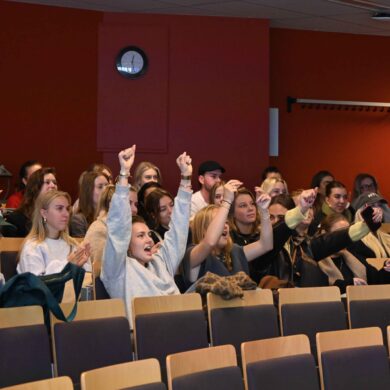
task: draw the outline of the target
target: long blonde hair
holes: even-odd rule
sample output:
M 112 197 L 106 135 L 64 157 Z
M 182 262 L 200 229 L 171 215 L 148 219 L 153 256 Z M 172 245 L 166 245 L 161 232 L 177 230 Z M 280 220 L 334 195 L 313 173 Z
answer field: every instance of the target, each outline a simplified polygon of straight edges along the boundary
M 191 223 L 192 238 L 193 244 L 199 244 L 205 236 L 208 228 L 213 218 L 214 210 L 218 210 L 220 206 L 215 205 L 211 204 L 198 211 L 195 216 Z M 233 244 L 230 234 L 227 239 L 227 244 L 223 249 L 221 254 L 225 256 L 226 265 L 229 271 L 233 270 L 232 269 L 232 265 L 231 254 Z M 212 255 L 217 255 L 213 250 Z
M 38 244 L 46 239 L 48 234 L 48 230 L 41 214 L 41 210 L 43 209 L 47 210 L 52 202 L 56 199 L 60 197 L 66 198 L 70 206 L 71 204 L 71 199 L 69 194 L 62 191 L 52 190 L 42 194 L 37 198 L 34 209 L 32 223 L 32 227 L 29 233 L 26 238 L 26 241 L 30 239 L 35 240 Z M 59 237 L 65 241 L 71 246 L 75 245 L 76 246 L 78 245 L 77 241 L 69 235 L 68 225 L 64 231 L 60 231 Z
M 153 169 L 156 171 L 158 179 L 157 182 L 161 184 L 162 180 L 162 177 L 160 169 L 154 164 L 150 162 L 146 161 L 142 161 L 144 162 L 139 163 L 135 170 L 133 184 L 137 191 L 142 187 L 141 180 L 142 180 L 142 176 L 145 171 L 149 169 Z

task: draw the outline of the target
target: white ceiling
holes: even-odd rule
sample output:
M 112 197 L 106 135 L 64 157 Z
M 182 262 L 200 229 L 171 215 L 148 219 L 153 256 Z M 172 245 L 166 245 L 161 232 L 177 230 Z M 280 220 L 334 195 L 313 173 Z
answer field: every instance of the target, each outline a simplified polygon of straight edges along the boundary
M 132 0 L 8 0 L 22 2 L 102 11 L 113 12 L 189 15 L 218 16 L 248 18 L 262 18 L 269 19 L 271 27 L 323 31 L 342 32 L 347 33 L 390 36 L 390 21 L 380 21 L 371 19 L 371 15 L 376 12 L 390 12 L 390 0 L 263 0 Z

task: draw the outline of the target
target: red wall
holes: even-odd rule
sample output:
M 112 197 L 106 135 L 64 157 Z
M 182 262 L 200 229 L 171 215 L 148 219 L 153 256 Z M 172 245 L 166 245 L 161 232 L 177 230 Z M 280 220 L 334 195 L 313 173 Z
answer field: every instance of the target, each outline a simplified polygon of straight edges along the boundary
M 61 188 L 76 193 L 78 176 L 90 162 L 101 161 L 102 155 L 96 149 L 97 65 L 97 28 L 101 17 L 99 13 L 53 7 L 34 6 L 2 1 L 0 5 L 0 45 L 1 49 L 0 70 L 1 109 L 1 143 L 0 162 L 17 177 L 20 164 L 29 159 L 39 159 L 45 166 L 56 166 Z M 6 182 L 1 178 L 0 188 L 4 188 Z
M 114 149 L 128 146 L 136 140 L 141 145 L 137 161 L 152 160 L 163 170 L 167 189 L 175 190 L 177 183 L 177 169 L 174 162 L 178 154 L 185 150 L 193 156 L 195 167 L 204 159 L 216 159 L 227 168 L 227 176 L 241 178 L 251 186 L 255 184 L 259 172 L 268 162 L 267 151 L 269 56 L 268 22 L 246 19 L 113 14 L 4 2 L 0 4 L 0 40 L 2 51 L 0 63 L 2 107 L 1 155 L 0 162 L 16 175 L 20 164 L 27 159 L 37 158 L 47 165 L 56 165 L 61 187 L 75 195 L 79 173 L 91 162 L 104 160 L 116 168 L 117 164 L 110 142 L 116 135 L 118 122 L 124 128 Z M 149 45 L 142 44 L 150 59 L 150 74 L 132 84 L 115 73 L 112 55 L 123 42 L 114 41 L 102 46 L 101 28 L 110 34 L 116 27 L 127 31 L 129 44 L 135 43 L 134 25 L 139 37 L 148 34 Z M 118 89 L 107 89 L 100 76 L 104 57 L 111 68 L 106 74 L 106 81 L 128 86 L 128 93 L 117 94 Z M 156 154 L 147 144 L 153 144 L 152 137 L 164 139 L 166 144 Z M 166 48 L 162 65 L 155 46 L 162 40 Z M 99 134 L 99 150 L 97 146 L 97 129 L 110 117 L 115 120 Z M 138 129 L 136 123 L 143 123 L 152 120 L 146 135 Z M 111 107 L 120 98 L 125 100 L 125 109 L 116 111 Z M 146 102 L 142 111 L 131 102 L 136 98 Z M 156 76 L 155 70 L 165 65 L 166 73 Z M 165 37 L 153 36 L 150 31 L 165 31 Z M 163 114 L 148 108 L 148 100 L 151 107 L 159 107 Z M 158 106 L 154 96 L 163 97 L 162 103 Z M 106 100 L 112 101 L 110 107 L 103 105 Z M 151 88 L 151 79 L 156 81 Z M 137 84 L 137 95 L 133 90 Z
M 280 156 L 269 160 L 281 169 L 288 182 L 291 189 L 309 186 L 313 173 L 322 169 L 328 169 L 351 190 L 355 175 L 360 172 L 369 172 L 376 176 L 379 181 L 383 194 L 390 198 L 390 182 L 388 178 L 388 159 L 390 143 L 390 113 L 358 111 L 302 109 L 295 104 L 291 113 L 287 113 L 286 96 L 315 99 L 390 102 L 390 57 L 389 52 L 390 38 L 386 37 L 301 31 L 278 29 L 270 29 L 270 102 L 271 106 L 280 108 Z
M 137 44 L 150 56 L 149 72 L 139 80 L 127 80 L 120 77 L 112 67 L 99 78 L 101 82 L 117 88 L 118 93 L 111 93 L 110 108 L 99 104 L 99 111 L 102 116 L 112 114 L 111 105 L 121 105 L 127 108 L 115 113 L 118 126 L 114 129 L 107 128 L 101 138 L 102 150 L 111 148 L 111 132 L 115 132 L 123 140 L 122 144 L 132 144 L 136 139 L 139 148 L 138 161 L 152 160 L 165 172 L 164 185 L 173 190 L 177 185 L 177 169 L 174 162 L 179 153 L 186 151 L 191 154 L 196 168 L 202 160 L 215 159 L 225 166 L 228 178 L 236 177 L 242 179 L 249 186 L 256 185 L 259 170 L 268 163 L 268 82 L 269 50 L 268 22 L 259 20 L 201 17 L 106 14 L 102 26 L 110 38 L 102 49 L 113 62 L 113 57 L 125 43 L 122 35 L 128 35 L 127 44 Z M 155 114 L 155 125 L 140 121 L 139 117 L 148 115 L 148 106 L 152 112 L 162 92 L 165 93 L 166 116 Z M 161 139 L 160 145 L 148 136 L 153 133 Z M 110 162 L 117 158 L 106 152 L 105 159 Z M 152 40 L 150 36 L 158 28 L 161 33 Z M 128 86 L 128 95 L 124 95 L 121 89 L 124 85 Z M 138 101 L 146 101 L 146 107 L 142 111 Z M 107 65 L 105 61 L 100 61 L 101 70 Z M 157 148 L 161 145 L 161 151 L 153 152 Z M 134 124 L 140 122 L 140 129 Z M 154 93 L 149 92 L 154 87 Z

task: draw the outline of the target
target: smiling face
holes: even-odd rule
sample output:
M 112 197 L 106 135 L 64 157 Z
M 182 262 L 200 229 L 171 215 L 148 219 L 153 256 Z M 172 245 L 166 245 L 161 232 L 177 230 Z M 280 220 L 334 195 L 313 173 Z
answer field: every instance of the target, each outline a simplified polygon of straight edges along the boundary
M 135 222 L 132 226 L 132 230 L 131 239 L 129 247 L 130 256 L 134 258 L 142 264 L 144 265 L 152 260 L 152 248 L 154 243 L 150 235 L 150 231 L 148 227 L 145 223 Z
M 345 188 L 336 187 L 332 188 L 330 193 L 328 197 L 326 197 L 326 201 L 329 206 L 334 212 L 339 213 L 343 213 L 345 210 L 348 204 L 348 197 L 346 188 Z
M 253 224 L 256 220 L 256 205 L 252 197 L 248 194 L 241 194 L 236 197 L 234 204 L 234 218 L 236 223 L 247 224 Z
M 46 228 L 48 232 L 48 236 L 51 238 L 57 238 L 60 232 L 65 230 L 68 225 L 70 214 L 70 206 L 67 198 L 63 196 L 59 196 L 52 200 L 47 209 L 41 209 L 41 215 L 44 219 Z

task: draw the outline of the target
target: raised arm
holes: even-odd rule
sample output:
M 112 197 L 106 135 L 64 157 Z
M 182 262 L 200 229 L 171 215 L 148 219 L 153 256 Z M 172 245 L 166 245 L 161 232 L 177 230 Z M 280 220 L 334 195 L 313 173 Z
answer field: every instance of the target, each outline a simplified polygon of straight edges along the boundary
M 272 225 L 270 219 L 270 215 L 268 209 L 271 199 L 268 194 L 263 193 L 258 195 L 256 201 L 259 211 L 261 219 L 261 232 L 259 240 L 243 247 L 244 252 L 246 257 L 248 261 L 251 261 L 265 253 L 273 249 L 273 234 Z
M 115 193 L 112 198 L 107 218 L 107 239 L 103 257 L 102 272 L 101 270 L 102 280 L 114 279 L 120 276 L 124 267 L 127 253 L 131 236 L 131 223 L 132 223 L 129 199 L 129 187 L 128 178 L 130 175 L 130 170 L 134 162 L 135 152 L 135 144 L 132 147 L 122 151 L 118 155 L 120 170 L 119 179 L 116 185 Z
M 173 211 L 168 231 L 165 234 L 163 242 L 161 246 L 155 255 L 163 260 L 172 276 L 174 275 L 184 255 L 186 249 L 189 227 L 192 189 L 191 185 L 192 165 L 192 158 L 184 152 L 177 158 L 176 162 L 180 170 L 181 175 L 181 179 L 177 195 L 175 199 Z
M 305 190 L 299 195 L 298 201 L 298 205 L 293 209 L 288 211 L 285 216 L 285 222 L 287 226 L 291 229 L 295 229 L 297 225 L 305 219 L 307 211 L 313 206 L 318 190 L 317 188 L 313 189 Z
M 235 180 L 229 180 L 224 187 L 224 198 L 221 205 L 217 210 L 215 215 L 207 229 L 204 238 L 192 250 L 190 256 L 190 263 L 191 269 L 201 264 L 217 244 L 223 232 L 229 211 L 234 198 L 234 194 L 242 184 L 242 182 Z

